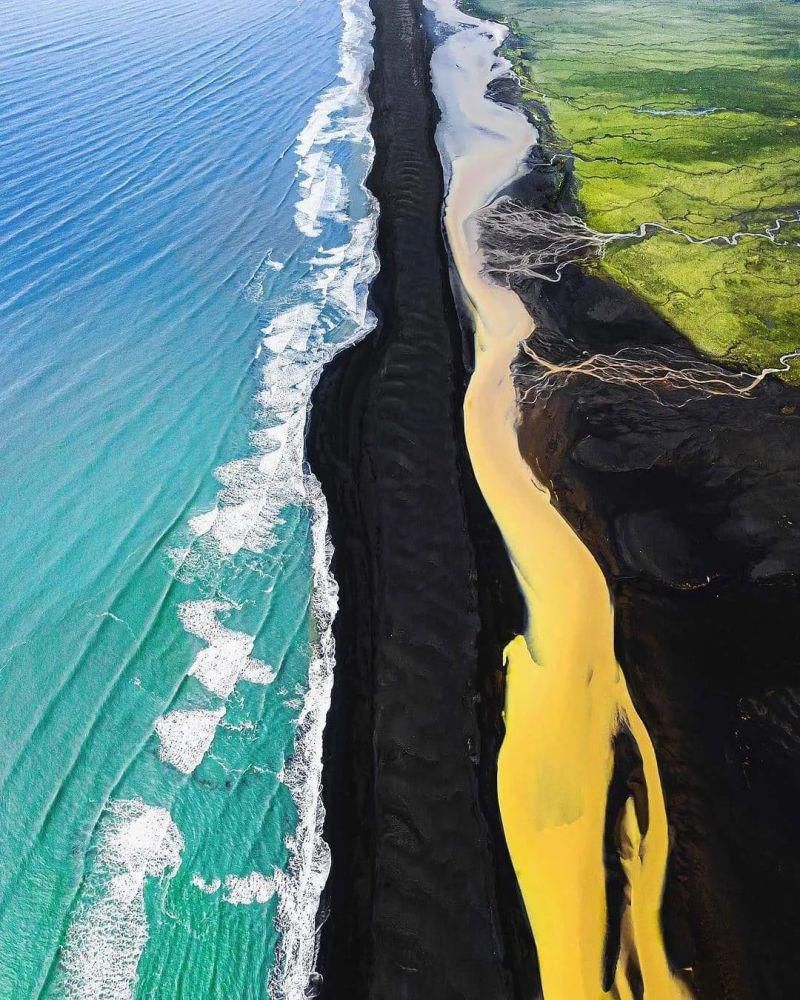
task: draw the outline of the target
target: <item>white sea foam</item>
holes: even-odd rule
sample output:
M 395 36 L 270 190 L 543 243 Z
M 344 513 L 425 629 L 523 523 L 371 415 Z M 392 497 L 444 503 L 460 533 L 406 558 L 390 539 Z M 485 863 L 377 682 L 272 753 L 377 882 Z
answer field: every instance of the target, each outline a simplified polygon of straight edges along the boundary
M 251 302 L 260 303 L 263 299 L 265 290 L 264 285 L 268 270 L 279 272 L 285 267 L 284 262 L 272 259 L 273 250 L 270 250 L 253 275 L 244 287 L 244 294 Z
M 225 880 L 224 901 L 236 905 L 264 904 L 272 899 L 276 891 L 275 880 L 257 872 L 253 872 L 246 876 L 228 876 Z
M 260 661 L 250 657 L 255 639 L 246 633 L 233 630 L 222 624 L 217 617 L 219 612 L 231 610 L 232 605 L 222 601 L 207 600 L 186 602 L 180 605 L 178 612 L 180 620 L 187 632 L 204 640 L 208 645 L 197 654 L 189 670 L 189 674 L 197 679 L 208 690 L 222 698 L 227 698 L 238 681 L 242 679 L 257 683 L 268 684 L 274 679 L 274 672 Z
M 330 869 L 330 851 L 322 836 L 324 812 L 321 790 L 323 732 L 331 694 L 335 653 L 332 626 L 338 603 L 338 590 L 329 568 L 332 552 L 327 529 L 327 509 L 319 483 L 306 469 L 302 480 L 306 501 L 313 512 L 313 613 L 316 637 L 309 667 L 308 685 L 298 717 L 294 751 L 281 776 L 296 804 L 298 820 L 294 835 L 286 840 L 290 858 L 284 871 L 276 870 L 273 877 L 278 901 L 276 925 L 281 937 L 267 993 L 275 1000 L 303 1000 L 313 994 L 318 937 L 316 921 L 320 897 Z M 342 0 L 344 27 L 341 49 L 340 76 L 343 83 L 322 96 L 297 144 L 302 158 L 316 146 L 327 145 L 330 136 L 346 131 L 351 142 L 364 144 L 371 162 L 373 151 L 368 129 L 372 111 L 366 90 L 372 59 L 372 37 L 374 24 L 368 0 Z M 352 225 L 348 244 L 317 254 L 314 262 L 318 269 L 312 288 L 348 319 L 350 332 L 347 343 L 365 336 L 375 324 L 367 304 L 368 287 L 378 268 L 375 246 L 377 203 L 367 195 L 368 211 Z M 310 392 L 333 349 L 323 350 L 313 370 Z M 345 125 L 336 125 L 337 111 L 347 113 Z
M 235 732 L 250 732 L 255 731 L 257 727 L 256 723 L 248 719 L 243 720 L 243 721 L 236 723 L 225 722 L 221 723 L 222 728 Z
M 281 933 L 277 959 L 270 984 L 270 996 L 287 1000 L 304 1000 L 313 979 L 317 948 L 316 917 L 320 899 L 330 868 L 330 850 L 322 835 L 325 813 L 321 790 L 321 767 L 323 732 L 332 689 L 335 652 L 332 625 L 338 604 L 338 588 L 330 570 L 332 550 L 327 529 L 327 511 L 321 489 L 316 479 L 309 475 L 306 482 L 316 506 L 312 529 L 314 548 L 314 616 L 317 638 L 309 669 L 308 688 L 298 719 L 294 754 L 285 766 L 282 779 L 292 793 L 298 812 L 298 824 L 293 836 L 286 839 L 290 855 L 285 871 L 276 870 L 274 877 L 278 899 L 277 927 Z
M 313 373 L 299 360 L 292 361 L 283 354 L 266 363 L 263 375 L 264 387 L 257 398 L 262 407 L 271 411 L 269 419 L 283 419 L 283 423 L 257 430 L 251 436 L 251 444 L 259 450 L 249 457 L 230 461 L 214 472 L 223 488 L 218 496 L 217 514 L 207 533 L 216 543 L 222 556 L 230 556 L 244 549 L 260 553 L 274 541 L 274 530 L 282 521 L 281 512 L 290 504 L 304 502 L 301 475 L 304 445 L 305 404 L 311 390 Z
M 197 536 L 201 536 L 207 533 L 213 526 L 218 515 L 218 510 L 214 508 L 206 512 L 192 517 L 189 521 L 189 527 L 193 534 Z
M 184 840 L 167 810 L 146 804 L 140 799 L 111 801 L 103 819 L 99 839 L 98 865 L 103 894 L 81 906 L 69 930 L 62 956 L 65 995 L 76 1000 L 125 1000 L 133 996 L 138 965 L 148 934 L 144 900 L 144 888 L 148 878 L 171 878 L 179 866 Z
M 281 354 L 289 345 L 295 350 L 306 350 L 311 332 L 319 316 L 319 309 L 314 303 L 304 302 L 279 313 L 264 330 L 263 344 L 276 354 Z
M 295 207 L 295 225 L 307 237 L 318 237 L 322 231 L 320 219 L 330 219 L 341 222 L 347 221 L 344 213 L 348 200 L 347 184 L 341 167 L 333 162 L 330 156 L 323 150 L 317 150 L 305 157 L 303 169 L 304 175 L 300 185 L 303 195 Z
M 372 214 L 354 221 L 349 242 L 342 246 L 333 247 L 321 252 L 312 261 L 318 269 L 311 286 L 323 295 L 324 299 L 342 311 L 360 330 L 369 325 L 367 297 L 365 293 L 376 270 L 374 246 L 376 219 Z
M 200 764 L 211 745 L 217 727 L 225 713 L 225 706 L 212 710 L 191 709 L 173 711 L 166 714 L 157 721 L 155 729 L 160 741 L 159 752 L 160 759 L 186 774 L 192 773 Z
M 220 888 L 222 884 L 221 880 L 218 878 L 213 878 L 210 882 L 206 882 L 200 875 L 194 874 L 191 880 L 192 884 L 202 892 L 209 895 L 216 893 Z
M 261 904 L 267 904 L 276 894 L 276 881 L 274 876 L 267 876 L 259 872 L 255 871 L 245 875 L 229 875 L 225 877 L 224 881 L 217 877 L 207 882 L 203 877 L 197 874 L 192 875 L 192 884 L 202 892 L 208 895 L 216 894 L 222 889 L 222 901 L 235 906 Z
M 365 92 L 365 68 L 372 53 L 367 51 L 371 40 L 372 18 L 363 0 L 343 0 L 342 7 L 344 26 L 340 55 L 339 81 L 323 94 L 298 138 L 295 148 L 299 158 L 298 173 L 302 195 L 295 208 L 295 223 L 303 235 L 317 237 L 321 231 L 319 220 L 324 217 L 346 222 L 344 211 L 348 201 L 347 184 L 340 166 L 334 163 L 327 147 L 334 142 L 366 142 L 372 109 L 367 100 L 362 99 Z
M 240 677 L 240 680 L 259 685 L 266 685 L 271 683 L 275 678 L 274 672 L 265 664 L 254 658 L 249 658 L 246 663 Z

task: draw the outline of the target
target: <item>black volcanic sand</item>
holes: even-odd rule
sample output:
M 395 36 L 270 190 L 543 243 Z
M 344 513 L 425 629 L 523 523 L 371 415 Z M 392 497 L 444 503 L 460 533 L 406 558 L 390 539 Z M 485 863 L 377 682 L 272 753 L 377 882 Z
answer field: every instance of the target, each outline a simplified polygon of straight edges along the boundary
M 752 399 L 718 398 L 677 407 L 662 406 L 643 390 L 575 379 L 544 404 L 522 408 L 520 446 L 539 477 L 552 485 L 555 503 L 598 559 L 611 586 L 616 612 L 616 645 L 634 701 L 654 741 L 662 777 L 673 842 L 664 909 L 665 932 L 670 955 L 676 966 L 694 966 L 696 995 L 704 1000 L 785 1000 L 800 996 L 800 496 L 800 392 L 770 378 Z M 559 283 L 529 282 L 517 286 L 535 320 L 537 352 L 558 360 L 635 345 L 660 345 L 692 352 L 683 338 L 638 300 L 619 287 L 570 266 Z
M 494 1000 L 534 998 L 539 992 L 533 943 L 502 835 L 495 788 L 503 693 L 501 648 L 521 626 L 523 611 L 502 544 L 472 478 L 463 439 L 464 349 L 451 295 L 440 223 L 443 181 L 433 138 L 436 119 L 429 78 L 430 46 L 421 25 L 421 0 L 372 0 L 376 23 L 376 68 L 370 81 L 376 160 L 368 183 L 381 204 L 378 244 L 382 269 L 372 291 L 372 305 L 381 320 L 375 333 L 330 363 L 314 396 L 307 453 L 327 499 L 341 607 L 335 623 L 337 662 L 324 754 L 325 837 L 332 849 L 332 870 L 324 898 L 319 968 L 322 996 L 340 1000 Z

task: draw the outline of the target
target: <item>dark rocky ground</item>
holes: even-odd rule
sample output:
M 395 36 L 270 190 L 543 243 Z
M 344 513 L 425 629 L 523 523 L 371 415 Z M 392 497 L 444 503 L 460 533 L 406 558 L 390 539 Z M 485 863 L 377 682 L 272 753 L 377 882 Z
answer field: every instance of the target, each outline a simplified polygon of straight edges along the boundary
M 694 966 L 697 995 L 708 1000 L 781 1000 L 800 995 L 800 853 L 800 392 L 770 378 L 751 399 L 717 398 L 666 407 L 636 386 L 616 387 L 583 378 L 565 385 L 544 405 L 523 408 L 520 445 L 537 474 L 552 485 L 555 503 L 589 546 L 604 569 L 615 599 L 617 651 L 635 701 L 655 745 L 665 791 L 673 844 L 664 913 L 668 946 L 674 963 Z M 559 284 L 532 282 L 520 288 L 537 323 L 538 351 L 561 358 L 651 344 L 687 350 L 684 340 L 646 306 L 618 287 L 570 266 Z

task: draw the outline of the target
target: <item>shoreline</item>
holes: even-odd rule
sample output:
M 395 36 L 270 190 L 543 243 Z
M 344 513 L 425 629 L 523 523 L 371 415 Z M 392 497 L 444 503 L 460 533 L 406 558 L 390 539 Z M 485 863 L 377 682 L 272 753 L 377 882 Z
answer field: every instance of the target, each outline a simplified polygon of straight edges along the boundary
M 326 368 L 313 399 L 307 443 L 308 458 L 327 498 L 340 603 L 334 626 L 337 654 L 332 702 L 324 737 L 323 794 L 326 808 L 325 837 L 332 854 L 331 874 L 323 898 L 319 964 L 322 996 L 533 1000 L 538 993 L 534 946 L 502 834 L 495 785 L 495 763 L 502 734 L 502 648 L 522 625 L 521 603 L 502 542 L 473 479 L 464 443 L 461 411 L 465 382 L 465 346 L 451 293 L 440 216 L 444 183 L 433 137 L 437 113 L 430 86 L 430 44 L 423 26 L 421 0 L 374 1 L 376 60 L 369 91 L 374 109 L 375 162 L 367 184 L 382 206 L 377 243 L 382 268 L 370 295 L 379 326 L 367 339 L 339 354 Z

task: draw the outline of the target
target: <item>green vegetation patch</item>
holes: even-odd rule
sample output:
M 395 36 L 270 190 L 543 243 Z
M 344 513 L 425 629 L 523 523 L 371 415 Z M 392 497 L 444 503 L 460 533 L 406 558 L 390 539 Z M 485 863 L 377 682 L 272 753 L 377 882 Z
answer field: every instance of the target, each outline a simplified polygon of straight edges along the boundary
M 656 222 L 697 239 L 763 233 L 778 219 L 793 219 L 800 208 L 800 4 L 779 0 L 755 3 L 738 0 L 604 0 L 482 0 L 474 6 L 480 15 L 510 23 L 514 35 L 509 47 L 527 102 L 546 106 L 551 122 L 541 130 L 550 149 L 573 155 L 584 217 L 592 228 L 607 233 L 635 231 L 644 222 Z M 780 355 L 800 348 L 800 224 L 787 224 L 772 242 L 754 235 L 742 237 L 736 245 L 693 244 L 679 236 L 659 233 L 638 244 L 619 244 L 596 266 L 644 298 L 706 353 L 749 368 L 772 367 Z

